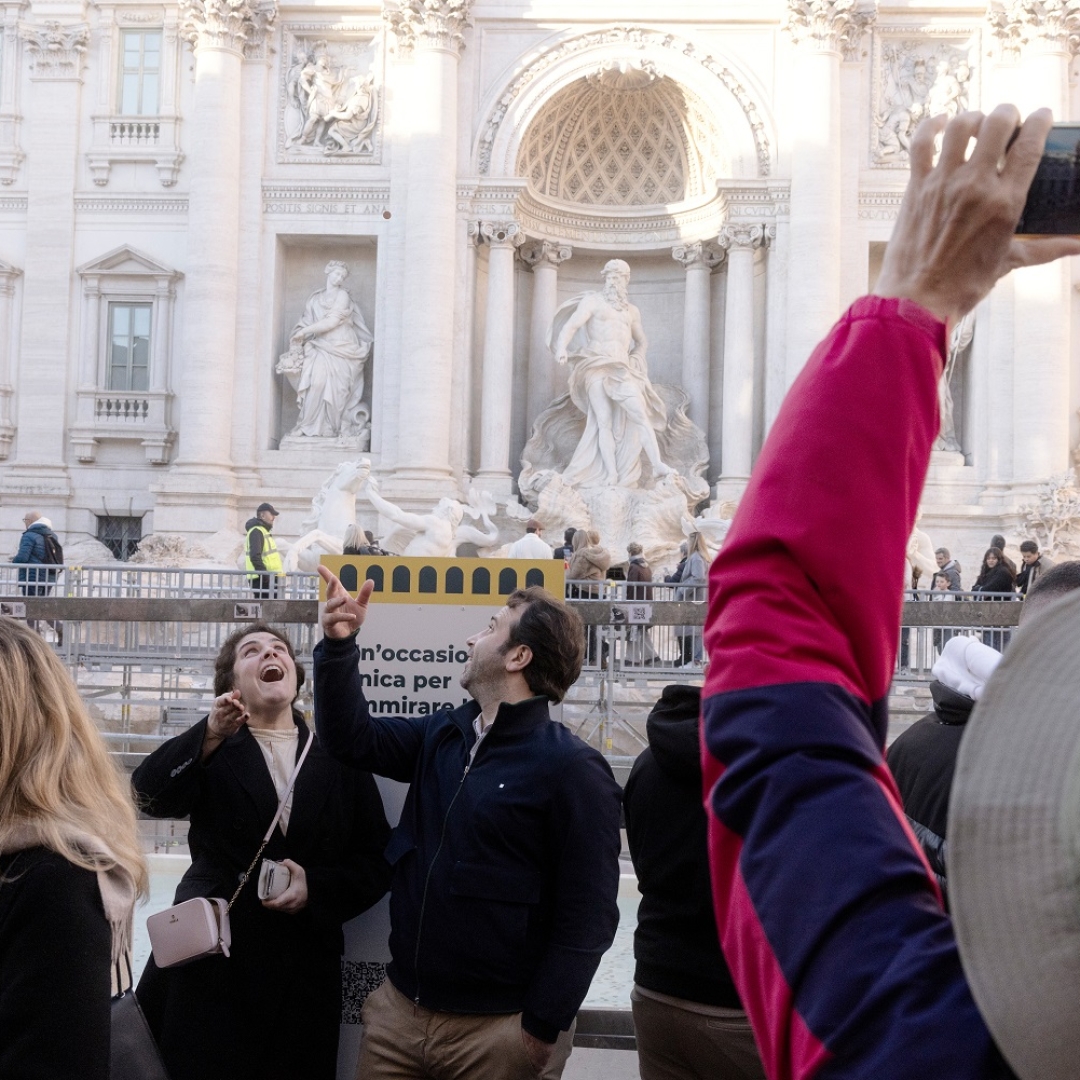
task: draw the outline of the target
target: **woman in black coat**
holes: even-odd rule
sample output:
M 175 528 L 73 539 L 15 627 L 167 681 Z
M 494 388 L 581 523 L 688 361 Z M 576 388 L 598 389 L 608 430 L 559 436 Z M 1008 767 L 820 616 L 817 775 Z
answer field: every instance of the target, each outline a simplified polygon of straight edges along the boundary
M 978 593 L 998 593 L 1013 594 L 1015 586 L 1015 574 L 1011 569 L 1000 548 L 991 546 L 984 556 L 979 575 L 972 587 L 972 591 Z M 1011 637 L 1009 631 L 997 630 L 984 630 L 982 636 L 984 643 L 1000 651 L 1007 645 Z M 1000 596 L 976 596 L 981 600 L 1006 599 Z
M 990 547 L 985 554 L 978 577 L 972 588 L 973 592 L 1004 593 L 1013 593 L 1015 586 L 1015 577 L 1006 564 L 1002 550 L 996 547 Z M 976 599 L 988 599 L 983 596 Z
M 183 967 L 160 969 L 150 959 L 137 992 L 173 1080 L 334 1080 L 341 1009 L 342 923 L 374 904 L 388 888 L 389 870 L 382 856 L 390 831 L 372 776 L 340 766 L 315 742 L 301 769 L 281 823 L 276 828 L 262 857 L 284 862 L 293 874 L 289 889 L 272 901 L 257 899 L 257 868 L 231 910 L 232 956 L 205 957 Z M 233 633 L 221 648 L 215 669 L 215 699 L 209 716 L 155 751 L 134 773 L 133 784 L 148 813 L 158 817 L 190 816 L 189 843 L 193 863 L 177 888 L 175 903 L 195 897 L 232 897 L 240 876 L 254 858 L 299 755 L 312 735 L 293 706 L 304 677 L 287 637 L 263 623 Z
M 36 632 L 10 619 L 0 617 L 0 1077 L 9 1080 L 108 1080 L 111 1072 L 110 998 L 130 987 L 132 914 L 137 897 L 147 891 L 147 873 L 138 838 L 136 815 L 125 779 L 117 770 L 70 677 L 54 653 Z

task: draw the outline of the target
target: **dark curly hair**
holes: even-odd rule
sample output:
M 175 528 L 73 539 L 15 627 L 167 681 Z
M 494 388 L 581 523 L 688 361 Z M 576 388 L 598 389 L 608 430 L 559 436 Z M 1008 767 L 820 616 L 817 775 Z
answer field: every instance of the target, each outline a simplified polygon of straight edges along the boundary
M 302 664 L 297 661 L 293 645 L 285 632 L 262 621 L 255 621 L 241 627 L 232 633 L 223 643 L 215 660 L 213 692 L 216 698 L 233 688 L 233 673 L 239 644 L 246 637 L 256 633 L 268 633 L 284 643 L 295 665 L 297 676 L 297 698 L 305 680 L 305 672 Z
M 507 598 L 506 606 L 512 611 L 522 609 L 518 621 L 511 629 L 503 654 L 518 645 L 526 645 L 532 652 L 532 659 L 522 673 L 534 695 L 544 696 L 554 703 L 559 703 L 579 676 L 583 662 L 585 643 L 583 624 L 580 615 L 539 585 L 513 591 Z

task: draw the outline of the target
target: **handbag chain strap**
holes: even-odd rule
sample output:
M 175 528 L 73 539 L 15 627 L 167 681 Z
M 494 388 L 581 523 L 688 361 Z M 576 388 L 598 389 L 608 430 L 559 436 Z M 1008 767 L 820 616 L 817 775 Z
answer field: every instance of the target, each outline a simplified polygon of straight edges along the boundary
M 226 915 L 230 912 L 241 891 L 246 884 L 259 861 L 280 819 L 293 788 L 302 765 L 315 739 L 314 733 L 309 731 L 308 739 L 292 773 L 285 791 L 279 802 L 277 811 L 268 829 L 256 854 L 249 866 L 241 876 L 237 887 L 229 901 L 226 910 Z

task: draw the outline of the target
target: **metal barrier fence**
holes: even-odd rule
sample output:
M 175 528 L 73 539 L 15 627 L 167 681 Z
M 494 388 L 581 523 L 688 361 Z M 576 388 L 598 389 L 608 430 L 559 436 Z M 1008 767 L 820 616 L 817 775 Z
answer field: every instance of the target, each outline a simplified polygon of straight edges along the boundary
M 244 570 L 219 569 L 142 567 L 128 563 L 117 563 L 100 566 L 77 566 L 53 567 L 0 563 L 0 596 L 18 599 L 26 595 L 41 596 L 93 598 L 179 598 L 190 599 L 234 597 L 239 600 L 253 598 L 253 590 Z M 317 597 L 318 577 L 315 573 L 289 573 L 279 580 L 274 598 L 282 600 L 313 600 Z
M 300 659 L 309 663 L 317 637 L 317 575 L 288 574 L 278 599 L 255 601 L 243 571 L 145 568 L 125 565 L 59 568 L 54 582 L 18 582 L 18 565 L 0 566 L 0 612 L 26 618 L 54 643 L 109 742 L 129 766 L 159 743 L 205 714 L 212 699 L 213 661 L 223 641 L 239 624 L 260 616 L 286 628 Z M 645 743 L 643 724 L 629 721 L 671 681 L 699 682 L 703 674 L 702 628 L 706 610 L 707 586 L 660 583 L 569 582 L 567 594 L 587 625 L 585 665 L 569 700 L 574 728 L 608 755 L 620 773 Z M 897 679 L 926 682 L 943 645 L 954 634 L 974 635 L 999 650 L 1006 647 L 1022 607 L 1010 595 L 948 594 L 958 600 L 943 603 L 940 593 L 908 593 L 899 640 Z M 299 705 L 310 714 L 310 682 Z

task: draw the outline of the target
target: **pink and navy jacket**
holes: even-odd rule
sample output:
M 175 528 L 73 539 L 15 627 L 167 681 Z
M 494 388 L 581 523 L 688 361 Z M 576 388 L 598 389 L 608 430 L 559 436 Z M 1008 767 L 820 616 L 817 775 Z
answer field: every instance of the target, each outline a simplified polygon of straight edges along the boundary
M 817 349 L 793 386 L 772 428 L 723 549 L 712 566 L 705 640 L 711 660 L 703 703 L 704 780 L 716 914 L 724 952 L 752 1023 L 770 1080 L 987 1080 L 1011 1075 L 994 1045 L 964 979 L 950 920 L 943 909 L 939 890 L 904 819 L 897 788 L 884 762 L 887 704 L 900 623 L 906 543 L 911 532 L 938 423 L 936 394 L 946 346 L 946 326 L 911 301 L 867 297 L 855 302 Z

